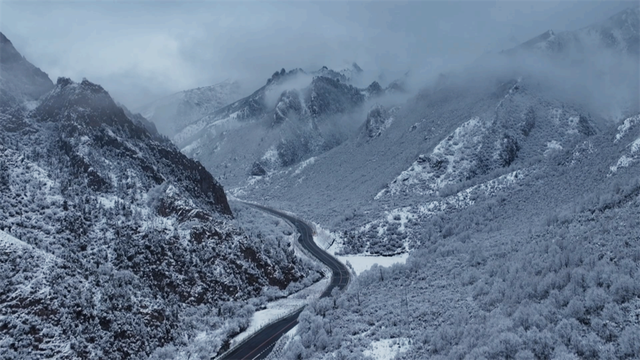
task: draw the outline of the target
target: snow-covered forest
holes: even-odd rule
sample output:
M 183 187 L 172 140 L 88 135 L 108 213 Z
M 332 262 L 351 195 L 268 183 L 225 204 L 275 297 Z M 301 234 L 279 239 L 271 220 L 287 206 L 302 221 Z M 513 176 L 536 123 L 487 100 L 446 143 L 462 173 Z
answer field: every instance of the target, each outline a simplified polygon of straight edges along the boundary
M 0 32 L 0 359 L 83 359 L 88 358 L 167 359 L 224 358 L 263 335 L 259 356 L 274 360 L 509 359 L 640 359 L 640 7 L 636 4 L 576 3 L 536 5 L 500 4 L 465 4 L 492 21 L 460 21 L 456 14 L 469 13 L 438 2 L 393 5 L 386 3 L 358 4 L 250 4 L 263 18 L 232 16 L 236 5 L 226 4 L 210 13 L 229 18 L 204 21 L 190 2 L 178 11 L 170 2 L 149 12 L 162 17 L 164 8 L 174 10 L 165 27 L 182 29 L 173 38 L 145 37 L 144 44 L 164 44 L 151 60 L 144 51 L 126 52 L 108 60 L 144 58 L 147 62 L 99 78 L 117 91 L 88 80 L 59 76 L 54 84 L 45 71 L 75 70 L 43 56 L 49 47 L 33 50 L 37 40 L 16 36 L 15 44 Z M 496 39 L 463 61 L 452 61 L 474 27 L 496 36 L 515 13 L 523 18 L 510 28 L 527 39 Z M 344 27 L 296 23 L 290 15 L 308 11 Z M 272 62 L 274 56 L 283 63 L 256 78 L 246 79 Z M 121 15 L 122 26 L 135 37 L 140 26 Z M 40 54 L 47 67 L 19 52 L 21 39 L 30 54 Z M 283 330 L 265 335 L 262 329 L 283 321 Z M 118 4 L 101 15 L 82 13 L 113 20 Z M 226 70 L 212 64 L 233 54 Z M 141 16 L 138 21 L 155 27 L 154 16 Z M 217 48 L 201 38 L 224 38 Z M 187 24 L 201 24 L 203 29 L 186 32 Z M 436 36 L 425 31 L 437 19 Z M 221 26 L 213 37 L 204 26 Z M 86 56 L 101 64 L 88 50 L 71 63 Z M 558 31 L 536 27 L 559 23 Z M 241 32 L 233 26 L 248 20 Z M 167 94 L 148 99 L 162 89 Z M 292 41 L 293 32 L 305 42 Z
M 42 94 L 33 110 L 15 99 L 31 97 L 27 85 L 38 86 L 27 76 L 35 68 L 16 52 L 11 43 L 2 35 L 3 90 L 13 90 L 2 98 L 3 111 L 0 135 L 0 257 L 0 330 L 0 357 L 5 359 L 30 358 L 126 358 L 210 356 L 226 346 L 228 340 L 248 326 L 258 298 L 284 296 L 289 286 L 302 281 L 306 284 L 317 280 L 318 272 L 295 256 L 293 249 L 274 233 L 263 234 L 246 231 L 233 215 L 221 185 L 198 163 L 181 154 L 169 141 L 116 104 L 103 88 L 86 80 L 76 83 L 66 78 L 59 78 L 56 85 L 43 81 Z

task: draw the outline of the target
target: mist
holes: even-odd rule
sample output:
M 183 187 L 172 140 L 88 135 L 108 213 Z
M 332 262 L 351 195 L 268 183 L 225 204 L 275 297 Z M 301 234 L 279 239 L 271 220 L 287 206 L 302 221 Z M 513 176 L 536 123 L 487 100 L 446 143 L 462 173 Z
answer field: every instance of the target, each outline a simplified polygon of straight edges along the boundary
M 598 47 L 586 47 L 579 50 L 571 49 L 559 54 L 531 51 L 522 51 L 511 54 L 497 54 L 485 57 L 449 77 L 448 81 L 456 86 L 488 88 L 498 83 L 518 79 L 524 80 L 525 87 L 535 88 L 537 92 L 551 98 L 582 107 L 598 119 L 610 122 L 617 122 L 640 111 L 640 68 L 637 54 L 622 54 L 614 50 L 608 51 Z
M 304 73 L 297 73 L 292 76 L 282 83 L 274 85 L 268 88 L 266 92 L 264 101 L 267 108 L 271 109 L 275 107 L 281 95 L 284 91 L 291 90 L 295 90 L 299 91 L 302 90 L 310 85 L 312 81 L 314 76 L 310 74 Z
M 367 80 L 392 81 L 409 71 L 417 87 L 423 80 L 468 64 L 483 55 L 512 47 L 548 29 L 559 31 L 576 29 L 601 20 L 633 4 L 628 2 L 525 2 L 296 2 L 54 2 L 0 2 L 0 30 L 12 40 L 19 51 L 54 80 L 59 76 L 67 76 L 75 80 L 86 78 L 103 86 L 116 100 L 133 109 L 171 93 L 196 87 L 210 85 L 226 79 L 240 80 L 248 93 L 263 85 L 273 72 L 280 69 L 302 68 L 306 71 L 318 70 L 322 65 L 341 70 L 356 61 L 365 71 Z

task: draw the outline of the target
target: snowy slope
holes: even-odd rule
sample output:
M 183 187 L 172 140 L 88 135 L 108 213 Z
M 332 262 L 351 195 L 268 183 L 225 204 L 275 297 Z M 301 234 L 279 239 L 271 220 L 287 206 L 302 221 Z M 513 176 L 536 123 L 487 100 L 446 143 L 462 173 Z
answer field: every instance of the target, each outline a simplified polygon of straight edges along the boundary
M 157 100 L 135 110 L 145 118 L 153 122 L 162 134 L 168 137 L 172 137 L 184 127 L 210 113 L 241 98 L 244 94 L 239 83 L 231 80 L 226 80 L 222 82 L 214 85 L 182 91 Z
M 201 164 L 185 156 L 170 142 L 153 131 L 145 119 L 121 108 L 101 86 L 86 80 L 75 82 L 67 78 L 59 78 L 56 84 L 28 107 L 16 96 L 8 104 L 10 111 L 1 113 L 0 132 L 0 265 L 0 358 L 145 358 L 153 354 L 179 351 L 211 356 L 223 348 L 229 339 L 248 325 L 253 311 L 248 300 L 260 297 L 264 290 L 278 292 L 318 274 L 302 262 L 291 249 L 279 247 L 276 236 L 256 236 L 245 231 L 233 216 L 223 188 Z M 32 78 L 23 88 L 34 88 L 42 79 Z
M 301 69 L 283 70 L 276 72 L 268 79 L 267 84 L 250 95 L 201 118 L 183 129 L 172 138 L 185 154 L 199 160 L 210 170 L 223 173 L 221 178 L 226 183 L 235 183 L 246 180 L 249 176 L 259 176 L 291 166 L 330 149 L 341 143 L 363 123 L 369 102 L 384 95 L 384 90 L 376 81 L 365 88 L 357 88 L 349 83 L 357 71 L 339 72 L 324 67 L 317 71 L 308 73 Z
M 388 114 L 375 108 L 362 132 L 293 171 L 274 172 L 234 188 L 245 197 L 292 210 L 332 231 L 341 239 L 341 251 L 351 257 L 407 255 L 406 262 L 387 267 L 376 266 L 359 274 L 345 293 L 337 295 L 331 303 L 317 302 L 302 315 L 295 335 L 279 349 L 278 358 L 297 359 L 373 358 L 387 356 L 399 359 L 623 359 L 640 358 L 640 272 L 638 266 L 640 250 L 640 134 L 637 56 L 633 47 L 638 29 L 636 6 L 588 28 L 560 34 L 550 31 L 524 44 L 514 53 L 502 53 L 501 69 L 479 60 L 460 72 L 444 75 L 400 107 L 387 127 Z M 617 75 L 628 79 L 613 86 L 581 82 L 585 79 L 614 79 Z M 619 72 L 616 66 L 631 59 L 636 68 Z M 601 111 L 600 103 L 621 105 L 616 112 Z M 612 62 L 598 63 L 599 56 L 610 57 Z

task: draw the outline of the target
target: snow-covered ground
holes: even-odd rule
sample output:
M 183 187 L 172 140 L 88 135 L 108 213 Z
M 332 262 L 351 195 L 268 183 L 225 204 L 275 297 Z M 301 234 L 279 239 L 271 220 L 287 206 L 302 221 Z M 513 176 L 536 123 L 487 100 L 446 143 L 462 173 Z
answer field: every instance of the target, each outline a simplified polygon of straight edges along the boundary
M 291 313 L 319 298 L 322 293 L 328 284 L 330 278 L 326 277 L 311 286 L 297 292 L 285 298 L 274 301 L 267 304 L 266 309 L 255 312 L 248 328 L 243 332 L 231 340 L 231 347 L 235 346 L 270 323 Z
M 381 266 L 388 267 L 398 263 L 405 263 L 408 257 L 408 253 L 405 253 L 393 256 L 352 255 L 335 255 L 340 249 L 342 243 L 337 235 L 323 228 L 317 224 L 314 224 L 316 230 L 316 234 L 314 237 L 314 242 L 320 247 L 335 257 L 340 261 L 352 269 L 358 275 L 365 271 L 370 269 L 373 265 L 377 264 Z
M 336 256 L 337 259 L 351 267 L 355 272 L 358 275 L 365 271 L 370 269 L 373 265 L 377 264 L 381 266 L 388 267 L 398 263 L 405 263 L 409 255 L 408 252 L 393 256 L 378 256 L 356 255 Z
M 406 338 L 398 338 L 394 339 L 383 339 L 376 341 L 371 342 L 370 347 L 363 351 L 363 355 L 367 356 L 375 360 L 391 360 L 395 358 L 397 354 L 408 351 L 409 345 L 409 340 Z

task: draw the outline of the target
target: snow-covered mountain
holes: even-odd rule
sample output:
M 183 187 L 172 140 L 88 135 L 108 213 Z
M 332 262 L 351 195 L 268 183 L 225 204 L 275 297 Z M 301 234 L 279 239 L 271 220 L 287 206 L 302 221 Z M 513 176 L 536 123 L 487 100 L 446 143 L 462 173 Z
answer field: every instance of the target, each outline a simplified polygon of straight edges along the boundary
M 539 161 L 572 149 L 579 153 L 585 153 L 575 147 L 593 143 L 587 140 L 617 126 L 618 122 L 640 113 L 639 56 L 632 48 L 638 33 L 639 8 L 634 7 L 621 12 L 600 23 L 561 35 L 549 32 L 528 41 L 513 50 L 496 55 L 483 57 L 458 73 L 445 74 L 410 100 L 395 107 L 374 106 L 367 114 L 357 119 L 359 130 L 329 152 L 316 154 L 311 160 L 294 167 L 238 183 L 228 182 L 229 186 L 236 186 L 239 194 L 256 194 L 258 199 L 268 197 L 280 200 L 283 207 L 317 208 L 317 199 L 323 199 L 335 205 L 337 213 L 330 216 L 331 210 L 323 209 L 323 217 L 332 221 L 340 218 L 344 208 L 377 207 L 370 199 L 397 201 L 398 197 L 422 196 L 427 197 L 456 192 L 484 181 L 504 175 L 503 170 Z M 576 38 L 584 41 L 589 33 L 594 40 L 578 50 L 565 46 L 563 51 L 570 58 L 549 56 L 542 48 L 554 49 L 554 39 Z M 615 34 L 617 47 L 604 40 L 607 33 Z M 321 174 L 332 174 L 331 186 L 326 186 L 328 180 Z M 596 61 L 600 57 L 606 57 L 609 61 Z M 303 195 L 317 193 L 319 197 Z
M 232 195 L 291 211 L 316 224 L 338 255 L 373 262 L 382 257 L 406 256 L 406 263 L 361 272 L 344 292 L 307 306 L 289 343 L 277 345 L 271 359 L 356 359 L 372 357 L 411 359 L 640 359 L 640 100 L 637 6 L 587 28 L 559 33 L 549 31 L 510 50 L 486 56 L 458 71 L 444 74 L 407 100 L 404 84 L 411 75 L 387 85 L 355 86 L 361 70 L 355 64 L 350 71 L 282 69 L 251 95 L 217 109 L 200 113 L 169 141 L 158 135 L 144 118 L 116 105 L 99 85 L 62 78 L 40 94 L 7 90 L 11 111 L 3 111 L 0 120 L 0 275 L 0 333 L 0 357 L 20 358 L 32 352 L 41 357 L 173 357 L 180 348 L 186 356 L 216 353 L 230 335 L 246 327 L 252 308 L 246 303 L 259 304 L 261 287 L 281 288 L 318 278 L 312 266 L 302 262 L 279 236 L 250 236 L 233 221 L 223 188 L 203 167 L 216 174 Z M 40 88 L 33 83 L 18 89 Z
M 570 52 L 578 52 L 585 55 L 599 49 L 605 49 L 633 55 L 640 55 L 640 7 L 632 7 L 614 15 L 602 22 L 574 31 L 567 31 L 556 33 L 551 29 L 505 52 L 510 53 L 515 53 L 522 50 L 533 50 L 557 54 L 566 54 Z
M 639 284 L 640 124 L 640 75 L 637 50 L 638 8 L 634 7 L 585 29 L 560 34 L 548 32 L 496 57 L 487 56 L 459 71 L 444 75 L 397 109 L 372 108 L 357 133 L 330 150 L 292 167 L 242 183 L 230 192 L 292 210 L 332 230 L 333 246 L 339 254 L 367 259 L 410 252 L 406 264 L 386 268 L 376 266 L 360 275 L 327 313 L 321 303 L 301 314 L 298 332 L 271 359 L 363 358 L 386 351 L 387 358 L 408 359 L 511 359 L 596 358 L 627 359 L 640 357 Z
M 376 81 L 364 88 L 356 88 L 349 82 L 362 70 L 355 63 L 349 71 L 334 71 L 325 67 L 317 71 L 308 73 L 301 69 L 275 71 L 265 85 L 249 96 L 222 108 L 189 125 L 172 138 L 185 154 L 201 161 L 206 167 L 222 172 L 224 178 L 233 183 L 245 179 L 249 176 L 260 176 L 272 171 L 293 165 L 332 148 L 344 141 L 360 124 L 360 118 L 364 119 L 367 104 L 385 95 L 385 90 Z M 395 83 L 391 91 L 399 91 Z
M 180 130 L 191 123 L 212 112 L 241 98 L 244 94 L 240 84 L 236 81 L 226 80 L 217 84 L 209 86 L 186 90 L 164 97 L 135 110 L 145 118 L 154 123 L 162 135 L 172 137 Z
M 157 351 L 186 352 L 211 356 L 223 347 L 228 338 L 247 326 L 254 308 L 246 302 L 270 291 L 278 291 L 297 281 L 318 275 L 296 257 L 293 250 L 276 237 L 255 237 L 244 231 L 234 219 L 223 188 L 201 164 L 183 155 L 173 144 L 153 130 L 152 124 L 118 106 L 102 87 L 87 80 L 76 82 L 62 77 L 49 87 L 46 75 L 15 53 L 13 66 L 0 66 L 4 106 L 0 122 L 0 358 L 146 358 Z M 13 49 L 9 41 L 3 41 L 2 55 Z

